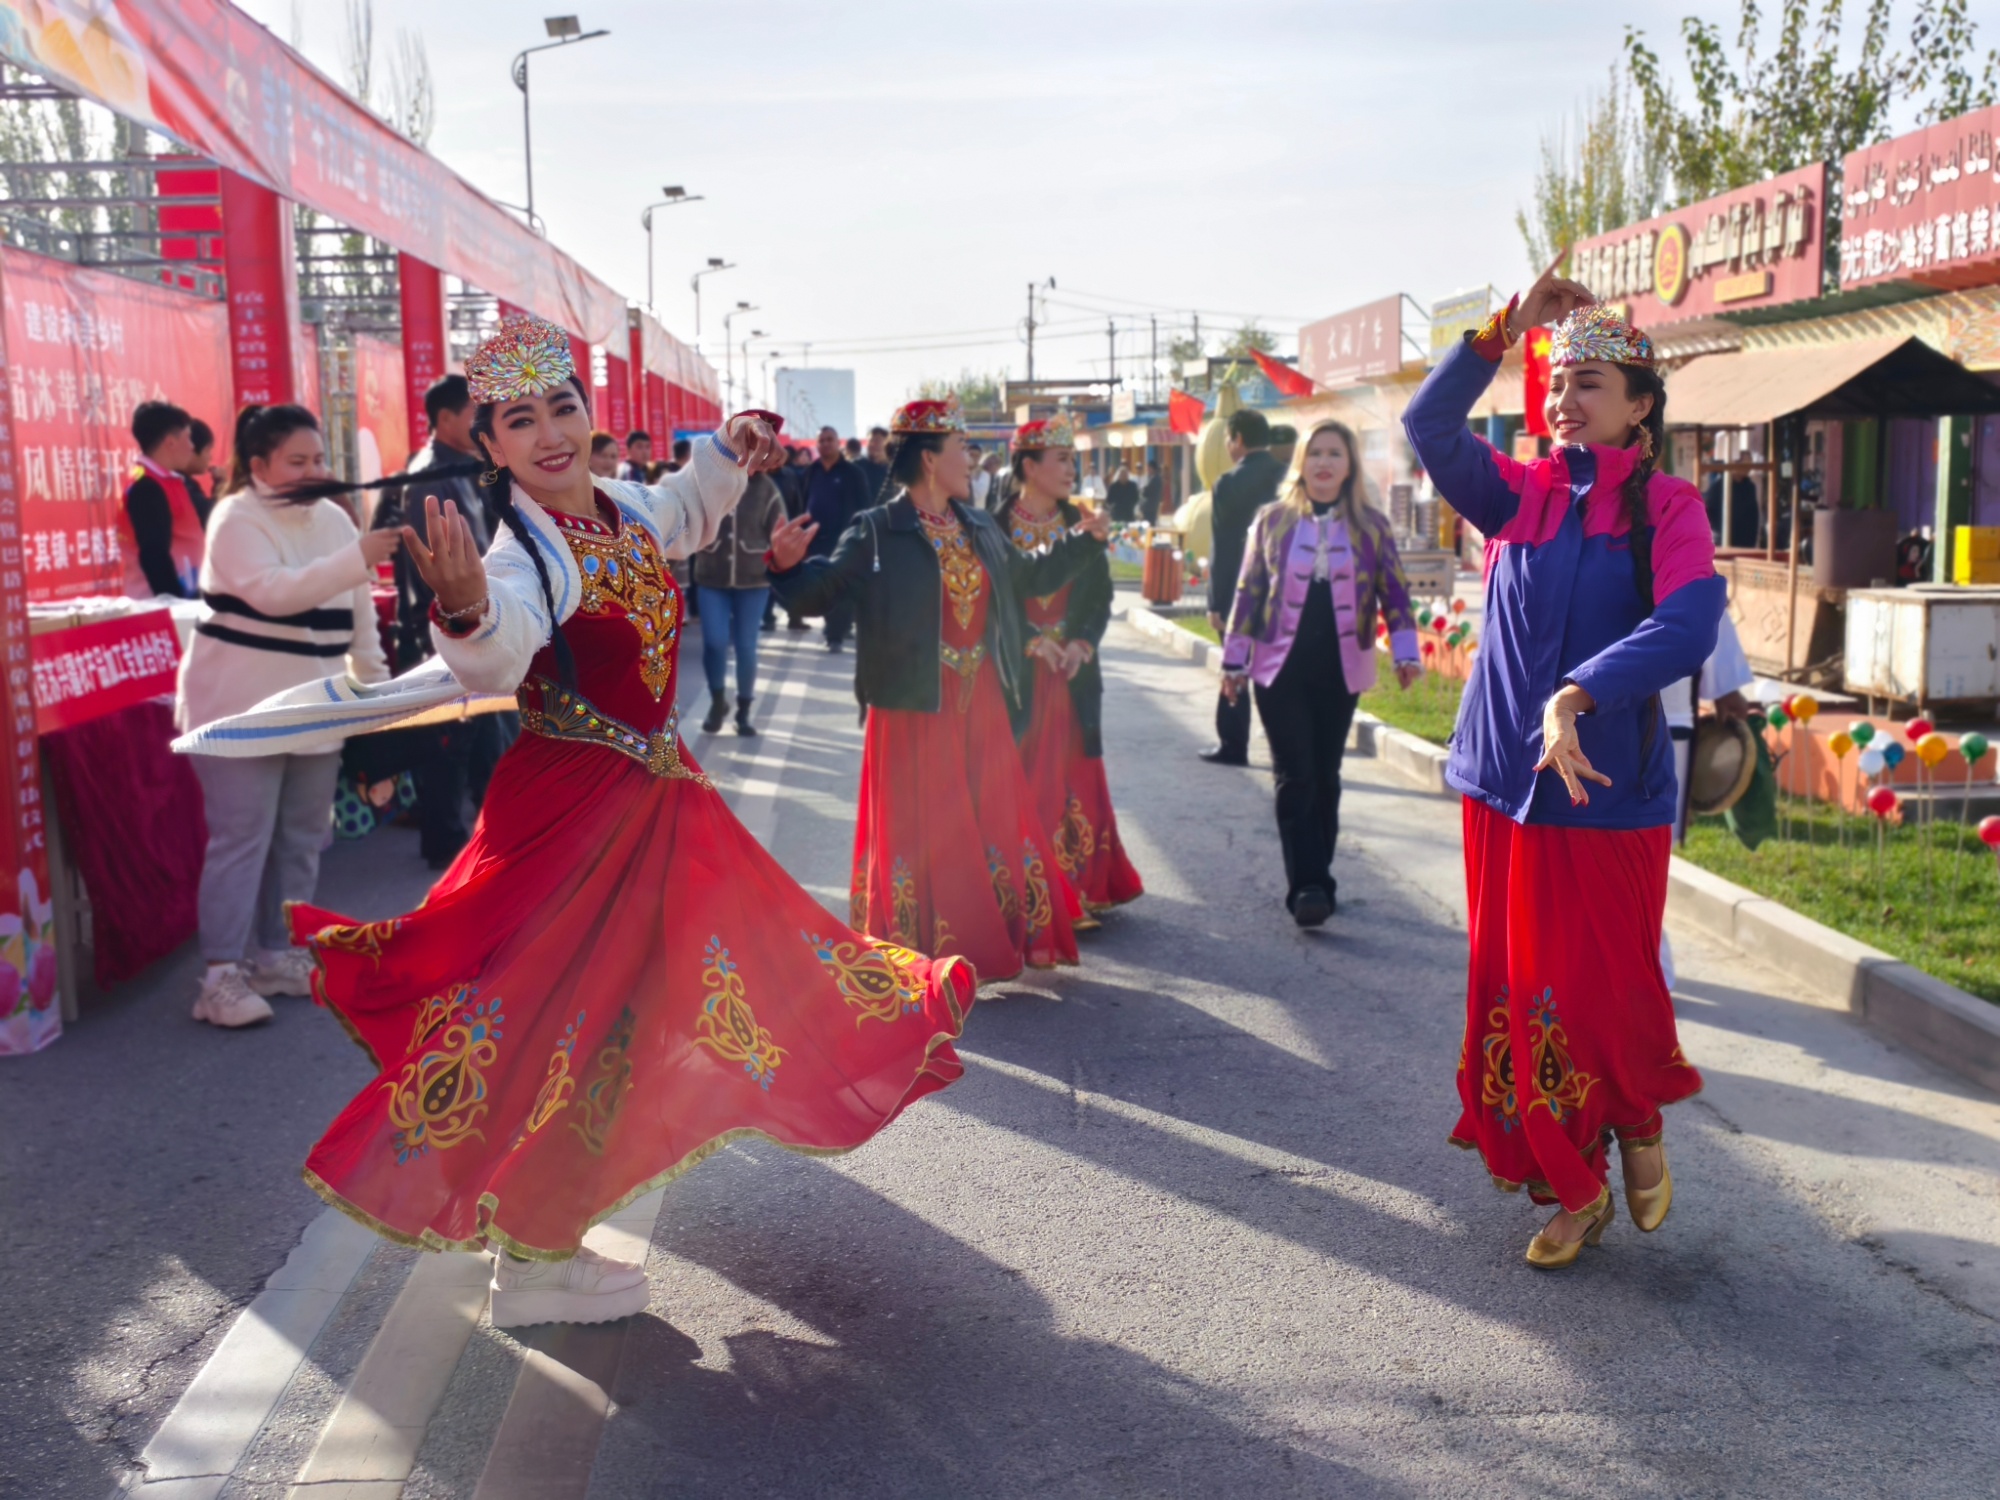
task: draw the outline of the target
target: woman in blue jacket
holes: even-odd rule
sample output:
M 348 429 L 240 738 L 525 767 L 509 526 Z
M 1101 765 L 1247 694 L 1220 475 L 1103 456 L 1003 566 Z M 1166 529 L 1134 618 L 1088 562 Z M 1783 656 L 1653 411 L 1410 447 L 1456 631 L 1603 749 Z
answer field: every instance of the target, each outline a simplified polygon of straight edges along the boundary
M 1486 538 L 1485 631 L 1454 731 L 1446 779 L 1463 793 L 1471 959 L 1456 1144 L 1478 1150 L 1498 1185 L 1561 1208 L 1533 1239 L 1526 1258 L 1540 1268 L 1566 1267 L 1611 1224 L 1607 1140 L 1619 1138 L 1628 1210 L 1642 1231 L 1658 1228 L 1671 1201 L 1659 1107 L 1697 1093 L 1701 1077 L 1682 1055 L 1658 956 L 1677 792 L 1670 737 L 1658 695 L 1696 672 L 1713 648 L 1725 595 L 1700 494 L 1654 466 L 1664 442 L 1665 392 L 1648 338 L 1593 302 L 1587 288 L 1549 274 L 1438 364 L 1406 412 L 1405 430 L 1440 494 Z M 1547 415 L 1556 446 L 1551 457 L 1523 465 L 1471 435 L 1466 419 L 1511 342 L 1535 324 L 1554 324 Z

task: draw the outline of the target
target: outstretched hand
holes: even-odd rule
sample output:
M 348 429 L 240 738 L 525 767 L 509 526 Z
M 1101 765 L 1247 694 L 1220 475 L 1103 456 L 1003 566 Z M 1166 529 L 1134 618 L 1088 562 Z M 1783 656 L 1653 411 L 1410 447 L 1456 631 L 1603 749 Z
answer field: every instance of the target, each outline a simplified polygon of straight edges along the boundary
M 1556 325 L 1577 309 L 1593 304 L 1597 298 L 1580 282 L 1556 275 L 1556 270 L 1570 251 L 1566 247 L 1521 297 L 1518 305 L 1510 317 L 1509 337 L 1518 337 L 1529 327 Z
M 428 543 L 409 525 L 399 529 L 403 543 L 408 548 L 422 579 L 433 592 L 441 612 L 449 614 L 465 611 L 487 599 L 487 579 L 484 564 L 467 522 L 456 506 L 434 496 L 425 497 L 425 533 Z
M 1108 541 L 1110 522 L 1107 512 L 1095 508 L 1085 510 L 1083 517 L 1072 529 L 1072 533 L 1089 536 L 1101 542 Z
M 805 557 L 811 542 L 818 530 L 818 523 L 803 513 L 797 517 L 789 518 L 773 528 L 770 537 L 769 551 L 776 571 L 785 572 L 797 566 Z
M 754 474 L 768 472 L 783 466 L 786 456 L 770 423 L 754 413 L 741 413 L 729 420 L 725 430 L 728 442 L 738 455 L 738 464 Z
M 1589 795 L 1580 782 L 1587 780 L 1609 788 L 1613 783 L 1608 776 L 1595 770 L 1582 749 L 1575 722 L 1578 713 L 1594 708 L 1594 702 L 1584 690 L 1572 684 L 1562 688 L 1546 703 L 1544 718 L 1544 753 L 1534 768 L 1537 773 L 1553 767 L 1564 782 L 1573 806 L 1589 804 Z

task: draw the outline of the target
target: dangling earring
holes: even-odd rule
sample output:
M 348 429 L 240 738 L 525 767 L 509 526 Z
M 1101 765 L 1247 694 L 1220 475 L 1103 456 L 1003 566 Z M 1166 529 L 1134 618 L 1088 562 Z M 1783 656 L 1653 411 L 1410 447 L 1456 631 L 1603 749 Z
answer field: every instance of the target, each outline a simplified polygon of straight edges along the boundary
M 483 488 L 490 488 L 496 485 L 501 471 L 495 466 L 488 469 L 478 476 L 477 484 Z
M 1642 461 L 1651 461 L 1655 455 L 1654 441 L 1650 428 L 1642 423 L 1638 429 L 1638 436 L 1637 440 Z

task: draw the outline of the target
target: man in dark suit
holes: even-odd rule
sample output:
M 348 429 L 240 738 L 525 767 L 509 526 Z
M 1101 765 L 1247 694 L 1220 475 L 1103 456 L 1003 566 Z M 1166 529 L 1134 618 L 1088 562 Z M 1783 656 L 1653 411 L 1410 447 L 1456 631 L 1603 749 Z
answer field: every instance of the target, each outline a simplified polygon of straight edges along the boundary
M 1245 408 L 1228 418 L 1228 452 L 1235 466 L 1217 481 L 1211 499 L 1212 556 L 1209 582 L 1208 621 L 1219 636 L 1226 630 L 1251 523 L 1258 511 L 1275 498 L 1283 471 L 1269 452 L 1270 425 L 1262 413 Z M 1238 693 L 1236 703 L 1219 694 L 1216 714 L 1217 744 L 1199 755 L 1212 764 L 1247 766 L 1251 718 L 1250 694 Z
M 826 557 L 856 516 L 877 502 L 869 492 L 867 480 L 857 463 L 845 455 L 840 437 L 832 426 L 822 427 L 818 437 L 818 461 L 808 471 L 806 483 L 806 511 L 820 527 L 811 544 L 810 555 Z M 830 652 L 839 652 L 853 627 L 856 610 L 852 602 L 844 598 L 829 606 L 824 617 L 826 646 Z

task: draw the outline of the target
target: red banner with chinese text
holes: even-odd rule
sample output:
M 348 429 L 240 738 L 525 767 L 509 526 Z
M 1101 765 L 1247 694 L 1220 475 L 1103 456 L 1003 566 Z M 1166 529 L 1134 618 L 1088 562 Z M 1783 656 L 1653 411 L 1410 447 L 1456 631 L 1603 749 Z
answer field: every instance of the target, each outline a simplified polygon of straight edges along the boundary
M 0 55 L 198 150 L 219 164 L 558 323 L 598 343 L 614 338 L 626 325 L 625 299 L 432 157 L 377 119 L 258 22 L 225 0 L 95 0 L 87 6 L 38 0 L 0 0 Z
M 38 634 L 32 640 L 33 693 L 37 731 L 45 735 L 149 700 L 174 694 L 180 654 L 178 634 L 171 614 L 167 609 L 149 609 L 80 626 Z
M 407 254 L 399 258 L 399 285 L 408 435 L 412 450 L 430 441 L 425 401 L 426 392 L 446 373 L 448 342 L 443 276 L 437 269 Z
M 5 283 L 4 336 L 12 380 L 13 452 L 6 469 L 16 485 L 26 600 L 33 602 L 124 592 L 122 496 L 137 456 L 129 431 L 133 408 L 144 399 L 170 399 L 211 424 L 225 452 L 232 427 L 229 322 L 223 304 L 11 249 L 0 251 Z
M 23 302 L 12 275 L 21 257 L 0 253 L 0 302 L 8 310 L 0 338 L 0 647 L 6 662 L 4 705 L 7 732 L 0 736 L 0 775 L 4 775 L 8 806 L 0 812 L 0 1056 L 30 1053 L 45 1047 L 61 1034 L 57 956 L 42 804 L 26 602 L 25 506 L 16 467 L 17 424 L 13 416 L 12 324 Z M 72 335 L 81 340 L 72 309 Z
M 403 471 L 411 454 L 411 440 L 405 394 L 404 354 L 398 345 L 359 332 L 352 337 L 355 416 L 359 450 L 359 479 L 370 480 Z

